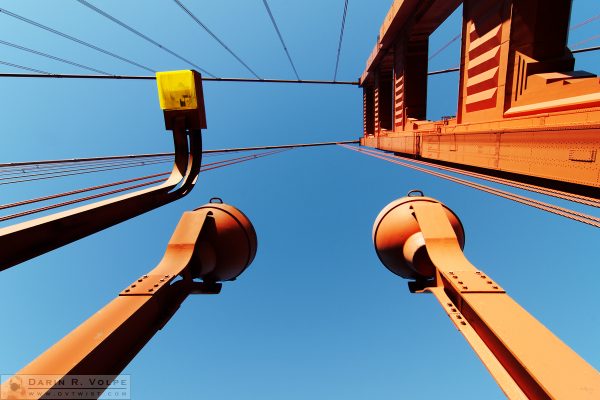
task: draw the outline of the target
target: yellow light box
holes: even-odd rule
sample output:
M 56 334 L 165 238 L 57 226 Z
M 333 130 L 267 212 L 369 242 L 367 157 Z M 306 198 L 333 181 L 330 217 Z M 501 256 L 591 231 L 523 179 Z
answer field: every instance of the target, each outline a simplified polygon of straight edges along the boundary
M 198 104 L 195 80 L 193 71 L 189 70 L 181 70 L 179 71 L 157 72 L 156 76 L 160 106 L 164 110 L 183 110 L 198 109 Z

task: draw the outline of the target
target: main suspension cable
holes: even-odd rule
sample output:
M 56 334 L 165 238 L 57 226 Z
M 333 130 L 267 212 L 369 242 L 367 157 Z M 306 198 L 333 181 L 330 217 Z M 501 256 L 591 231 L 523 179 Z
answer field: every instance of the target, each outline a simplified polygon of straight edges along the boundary
M 345 28 L 345 23 L 347 14 L 348 4 L 348 0 L 345 0 L 344 4 L 344 8 L 342 18 L 340 33 L 338 44 L 336 59 L 336 63 L 335 65 L 333 81 L 336 81 L 341 51 L 343 39 L 343 36 Z
M 299 82 L 300 78 L 288 50 L 281 33 L 277 25 L 274 17 L 268 4 L 267 0 L 263 0 L 263 3 L 274 27 L 282 45 L 285 52 L 293 70 L 296 77 Z
M 217 36 L 204 24 L 187 8 L 178 0 L 173 1 L 185 12 L 201 27 L 208 33 L 224 48 L 249 71 L 258 79 L 260 78 L 243 60 L 239 57 Z
M 406 163 L 384 156 L 377 152 L 373 151 L 365 150 L 346 145 L 340 145 L 341 147 L 390 162 L 444 179 L 486 192 L 501 197 L 542 210 L 599 228 L 600 228 L 600 218 L 550 204 L 535 200 L 522 196 L 469 181 Z
M 85 46 L 92 49 L 140 68 L 151 72 L 155 71 L 147 67 L 136 62 L 121 56 L 87 42 L 39 23 L 14 13 L 0 7 L 0 12 L 12 17 L 20 20 L 26 23 L 37 27 L 52 33 Z
M 85 0 L 76 0 L 76 1 L 108 19 L 112 21 L 152 44 L 181 60 L 191 65 L 196 68 L 200 71 L 212 77 L 216 76 L 201 67 L 185 58 L 159 43 L 125 23 L 106 12 L 93 5 Z

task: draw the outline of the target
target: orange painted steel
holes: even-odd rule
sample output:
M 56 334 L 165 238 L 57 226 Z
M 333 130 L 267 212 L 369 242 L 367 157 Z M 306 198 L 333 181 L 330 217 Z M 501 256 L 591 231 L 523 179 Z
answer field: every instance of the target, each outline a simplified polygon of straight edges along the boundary
M 600 228 L 600 218 L 536 200 L 532 199 L 509 192 L 497 189 L 487 186 L 420 167 L 399 161 L 393 158 L 387 157 L 379 153 L 344 145 L 342 147 L 380 159 L 419 171 L 469 187 L 529 206 L 558 215 L 598 228 Z
M 164 111 L 166 129 L 173 131 L 175 152 L 173 168 L 167 180 L 159 185 L 90 204 L 0 229 L 0 247 L 3 251 L 0 255 L 0 271 L 92 234 L 176 200 L 188 194 L 194 186 L 200 170 L 202 151 L 201 129 L 206 128 L 206 119 L 201 81 L 199 78 L 196 83 L 196 93 L 198 97 L 198 110 L 172 111 Z
M 425 2 L 414 0 L 395 0 L 380 30 L 378 40 L 360 80 L 364 93 L 364 135 L 360 144 L 420 158 L 436 163 L 450 163 L 457 168 L 479 168 L 481 173 L 498 175 L 542 186 L 599 198 L 600 176 L 600 80 L 596 75 L 583 71 L 574 71 L 574 53 L 567 46 L 571 0 L 511 0 L 504 2 L 493 0 L 436 0 Z M 462 3 L 463 7 L 459 93 L 456 115 L 439 121 L 426 120 L 428 36 Z M 380 96 L 393 91 L 394 96 Z
M 216 294 L 220 292 L 222 281 L 234 280 L 253 262 L 257 248 L 257 237 L 251 222 L 240 210 L 227 204 L 211 202 L 193 211 L 183 214 L 169 242 L 164 256 L 156 268 L 139 278 L 126 288 L 111 302 L 17 373 L 14 379 L 21 377 L 40 377 L 59 381 L 70 375 L 117 376 L 144 346 L 171 318 L 189 294 Z M 11 379 L 1 386 L 2 398 L 9 398 L 17 390 L 28 390 L 28 379 L 22 379 L 20 387 L 11 387 Z M 56 384 L 31 398 L 59 398 L 60 385 Z M 98 392 L 96 398 L 101 395 L 106 387 Z
M 464 244 L 464 231 L 459 219 L 451 210 L 435 199 L 424 197 L 410 196 L 396 200 L 385 207 L 376 219 L 373 230 L 373 241 L 378 255 L 383 264 L 394 273 L 412 280 L 408 285 L 412 293 L 433 293 L 458 330 L 462 333 L 506 395 L 511 399 L 547 399 L 590 400 L 600 398 L 600 374 L 590 365 L 506 294 L 505 290 L 484 272 L 472 265 L 465 257 L 462 251 Z
M 397 154 L 386 154 L 381 152 L 368 149 L 361 149 L 361 151 L 370 154 L 386 157 L 392 160 L 396 159 L 437 169 L 455 173 L 504 185 L 534 192 L 594 207 L 600 207 L 600 200 L 595 198 L 547 188 L 539 186 L 501 178 L 483 174 L 472 172 L 466 170 L 455 168 L 411 158 L 401 156 Z

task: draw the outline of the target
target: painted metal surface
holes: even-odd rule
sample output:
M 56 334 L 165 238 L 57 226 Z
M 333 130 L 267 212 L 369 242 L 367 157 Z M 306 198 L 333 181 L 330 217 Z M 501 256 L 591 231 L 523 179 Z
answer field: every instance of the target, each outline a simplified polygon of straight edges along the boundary
M 373 118 L 365 118 L 365 129 L 361 144 L 439 163 L 449 163 L 458 168 L 480 168 L 485 171 L 513 175 L 526 182 L 543 179 L 543 186 L 589 194 L 598 192 L 600 185 L 600 79 L 587 71 L 574 71 L 574 56 L 566 45 L 571 4 L 571 0 L 511 0 L 503 2 L 492 0 L 437 0 L 430 2 L 397 0 L 393 4 L 381 28 L 379 39 L 360 81 L 365 93 L 381 92 L 381 78 L 391 74 L 395 77 L 389 85 L 396 93 L 388 104 L 376 104 L 372 110 L 365 106 L 365 115 L 375 114 Z M 455 116 L 438 121 L 426 121 L 427 67 L 426 39 L 461 2 L 463 6 L 463 25 L 458 107 Z M 393 127 L 380 123 L 392 116 L 395 121 Z
M 164 111 L 166 129 L 172 130 L 175 150 L 173 167 L 170 175 L 164 183 L 134 192 L 21 223 L 0 229 L 0 271 L 97 232 L 181 198 L 190 192 L 194 186 L 200 170 L 202 153 L 201 129 L 206 128 L 203 93 L 199 74 L 195 73 L 198 77 L 196 90 L 198 105 L 198 110 Z
M 90 375 L 116 377 L 153 336 L 166 324 L 189 294 L 218 294 L 221 288 L 221 281 L 234 279 L 244 271 L 254 259 L 257 247 L 257 237 L 250 220 L 238 209 L 226 204 L 212 202 L 193 211 L 183 214 L 169 242 L 163 258 L 156 268 L 133 282 L 119 294 L 116 298 L 20 371 L 14 376 L 39 377 L 59 381 L 67 376 Z M 57 384 L 30 398 L 46 398 L 65 397 L 64 393 L 59 396 L 61 385 Z M 2 398 L 21 398 L 15 397 L 9 381 L 1 386 Z M 19 391 L 28 389 L 29 379 L 20 380 Z M 103 394 L 100 389 L 96 398 Z
M 462 227 L 454 214 L 444 205 L 433 199 L 425 197 L 405 197 L 392 203 L 384 209 L 375 222 L 373 238 L 378 255 L 388 269 L 393 270 L 398 264 L 407 265 L 414 272 L 409 287 L 412 292 L 422 293 L 427 292 L 433 293 L 458 330 L 462 333 L 507 396 L 512 399 L 596 399 L 600 394 L 600 374 L 596 370 L 512 299 L 499 284 L 468 261 L 462 251 L 463 244 Z M 422 239 L 419 246 L 411 245 L 410 239 L 418 234 Z

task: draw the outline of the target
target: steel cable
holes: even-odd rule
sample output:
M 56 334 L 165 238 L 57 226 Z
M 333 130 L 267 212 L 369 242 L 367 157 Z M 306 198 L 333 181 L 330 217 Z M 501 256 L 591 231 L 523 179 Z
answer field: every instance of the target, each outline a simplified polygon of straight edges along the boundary
M 258 79 L 262 79 L 236 54 L 215 34 L 204 24 L 187 8 L 178 0 L 173 1 L 185 12 L 201 27 L 208 33 L 224 48 L 249 71 Z
M 589 215 L 546 203 L 490 187 L 441 173 L 433 171 L 386 157 L 377 152 L 360 149 L 346 145 L 340 145 L 341 147 L 403 166 L 457 183 L 485 192 L 542 210 L 599 228 L 600 228 L 600 218 Z
M 405 157 L 394 155 L 393 157 L 409 162 L 464 175 L 500 184 L 534 192 L 545 195 L 594 207 L 600 207 L 600 200 L 586 196 L 566 192 L 554 189 L 551 189 L 535 185 L 487 175 L 450 167 Z
M 162 182 L 166 179 L 158 179 L 147 182 L 95 194 L 58 203 L 0 217 L 1 222 L 29 215 L 78 203 L 127 191 Z M 169 175 L 170 171 L 164 173 L 156 174 L 130 180 L 92 187 L 69 192 L 60 193 L 44 198 L 33 199 L 17 203 L 8 204 L 0 206 L 0 209 L 7 208 L 34 202 L 33 200 L 44 201 L 40 199 L 51 199 L 94 190 L 105 187 L 137 181 L 153 177 Z M 200 172 L 204 172 L 240 163 L 286 151 L 291 149 L 278 149 L 272 151 L 224 160 L 203 165 Z
M 277 25 L 274 17 L 268 4 L 267 0 L 263 0 L 263 3 L 274 27 L 282 45 L 285 52 L 293 70 L 297 79 L 300 81 L 300 78 L 295 66 L 290 55 L 281 33 Z
M 341 51 L 342 44 L 343 40 L 343 36 L 345 28 L 345 23 L 347 14 L 348 4 L 348 0 L 345 0 L 341 26 L 339 39 L 338 44 L 336 59 L 336 62 L 334 72 L 334 76 L 333 81 L 336 81 Z
M 136 62 L 89 43 L 72 36 L 49 27 L 4 9 L 0 8 L 0 12 L 12 17 L 20 20 L 26 23 L 37 27 L 52 33 L 85 46 L 92 49 L 140 68 L 151 72 L 155 71 L 147 67 Z
M 196 68 L 200 71 L 212 77 L 216 76 L 196 64 L 190 61 L 164 46 L 142 33 L 133 28 L 127 24 L 119 20 L 108 13 L 98 8 L 85 0 L 76 0 L 76 1 L 108 19 L 114 22 L 150 43 L 165 51 L 179 59 L 191 65 Z
M 105 75 L 111 75 L 110 73 L 90 67 L 68 60 L 32 49 L 9 42 L 0 39 L 0 43 L 5 45 L 11 47 L 34 54 L 65 63 L 71 65 L 90 71 L 99 73 Z

